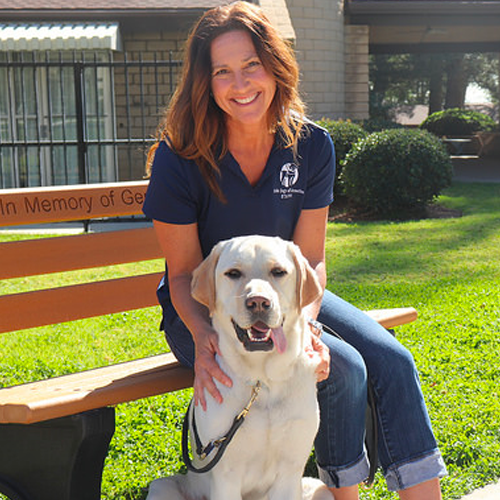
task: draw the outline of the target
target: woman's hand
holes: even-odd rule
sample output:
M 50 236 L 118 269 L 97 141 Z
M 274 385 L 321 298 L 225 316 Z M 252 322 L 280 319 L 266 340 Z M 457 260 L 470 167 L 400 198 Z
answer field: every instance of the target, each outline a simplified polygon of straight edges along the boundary
M 327 379 L 329 375 L 330 371 L 330 355 L 328 347 L 316 336 L 312 335 L 312 347 L 315 353 L 319 356 L 320 360 L 315 372 L 317 376 L 317 383 Z
M 223 400 L 222 396 L 215 383 L 214 379 L 228 387 L 232 387 L 232 381 L 222 370 L 216 360 L 215 355 L 220 353 L 218 342 L 218 334 L 211 328 L 196 336 L 195 345 L 195 361 L 194 368 L 195 372 L 194 387 L 194 399 L 195 405 L 201 404 L 204 411 L 207 407 L 205 390 L 220 404 Z
M 327 379 L 329 375 L 330 371 L 330 355 L 328 347 L 318 338 L 315 334 L 311 333 L 310 338 L 310 344 L 306 346 L 306 353 L 310 356 L 311 360 L 316 358 L 318 363 L 315 371 L 317 380 L 317 383 Z

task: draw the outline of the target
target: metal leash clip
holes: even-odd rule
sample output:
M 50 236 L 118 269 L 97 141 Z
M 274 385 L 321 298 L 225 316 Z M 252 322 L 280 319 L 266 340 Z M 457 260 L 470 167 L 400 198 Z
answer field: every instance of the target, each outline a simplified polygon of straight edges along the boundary
M 252 394 L 250 400 L 237 417 L 237 420 L 241 419 L 246 417 L 251 407 L 257 398 L 260 390 L 261 388 L 261 382 L 257 380 L 257 383 L 253 386 L 252 390 Z

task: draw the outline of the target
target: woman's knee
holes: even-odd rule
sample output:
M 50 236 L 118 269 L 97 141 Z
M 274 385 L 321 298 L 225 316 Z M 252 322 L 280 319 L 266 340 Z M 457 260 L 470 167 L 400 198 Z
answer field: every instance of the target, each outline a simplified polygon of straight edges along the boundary
M 326 334 L 321 338 L 329 348 L 330 352 L 330 373 L 328 379 L 318 385 L 318 389 L 326 388 L 338 396 L 347 396 L 351 399 L 359 399 L 364 401 L 366 397 L 367 371 L 366 366 L 362 357 L 353 347 L 337 339 L 332 339 Z
M 378 363 L 383 367 L 386 372 L 386 376 L 395 379 L 395 381 L 402 381 L 408 378 L 418 376 L 416 364 L 413 355 L 408 349 L 398 342 L 397 341 L 386 353 L 384 357 L 386 361 L 385 363 Z

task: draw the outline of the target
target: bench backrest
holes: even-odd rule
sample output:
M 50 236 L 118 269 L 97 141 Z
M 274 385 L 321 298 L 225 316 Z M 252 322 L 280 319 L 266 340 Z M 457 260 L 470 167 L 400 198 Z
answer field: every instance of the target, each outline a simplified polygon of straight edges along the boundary
M 24 277 L 135 262 L 161 258 L 161 252 L 152 227 L 145 228 L 7 242 L 0 243 L 0 280 L 19 277 Z M 142 308 L 157 305 L 155 290 L 162 272 L 14 294 L 0 296 L 0 333 Z M 138 182 L 64 187 L 35 188 L 0 190 L 0 226 L 11 226 L 97 219 L 108 217 L 128 216 L 140 214 L 147 186 L 147 180 Z

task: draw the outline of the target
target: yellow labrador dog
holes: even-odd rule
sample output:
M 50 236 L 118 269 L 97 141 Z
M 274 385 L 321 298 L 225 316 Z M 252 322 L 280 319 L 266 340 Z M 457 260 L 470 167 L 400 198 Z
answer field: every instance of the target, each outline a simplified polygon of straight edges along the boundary
M 221 367 L 232 379 L 234 385 L 230 388 L 217 384 L 224 398 L 222 405 L 208 397 L 206 412 L 199 406 L 190 409 L 192 446 L 196 451 L 196 443 L 203 443 L 207 456 L 202 459 L 194 450 L 193 467 L 207 472 L 193 472 L 157 480 L 151 484 L 147 500 L 334 500 L 324 484 L 314 479 L 301 479 L 319 423 L 315 370 L 317 363 L 305 351 L 310 329 L 302 309 L 317 298 L 321 291 L 316 275 L 296 245 L 278 238 L 258 236 L 236 238 L 219 243 L 194 272 L 192 290 L 193 297 L 209 308 L 214 328 L 218 332 L 221 357 L 217 359 Z M 207 467 L 217 454 L 217 446 L 226 439 L 235 420 L 245 407 L 243 424 L 237 429 L 213 468 Z M 194 412 L 196 440 L 193 436 L 193 417 Z

